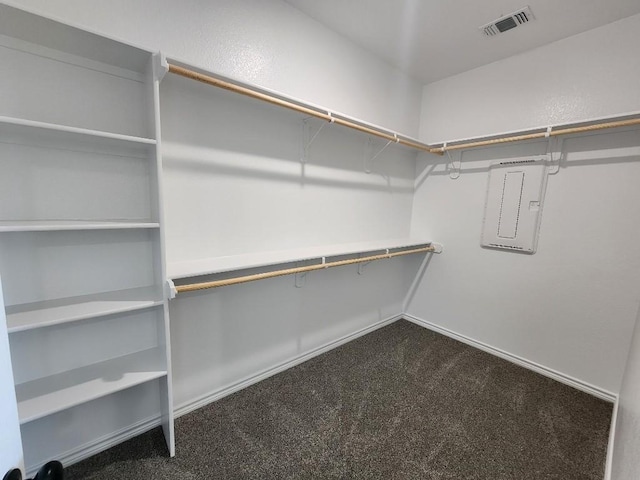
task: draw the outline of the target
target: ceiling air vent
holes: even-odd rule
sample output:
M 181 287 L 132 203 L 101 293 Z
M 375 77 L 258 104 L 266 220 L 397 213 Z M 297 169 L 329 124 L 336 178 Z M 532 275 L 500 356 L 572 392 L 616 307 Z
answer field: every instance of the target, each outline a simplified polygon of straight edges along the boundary
M 487 24 L 480 27 L 479 28 L 485 36 L 494 36 L 534 20 L 535 18 L 529 6 L 527 6 L 519 10 L 510 14 L 501 17 Z

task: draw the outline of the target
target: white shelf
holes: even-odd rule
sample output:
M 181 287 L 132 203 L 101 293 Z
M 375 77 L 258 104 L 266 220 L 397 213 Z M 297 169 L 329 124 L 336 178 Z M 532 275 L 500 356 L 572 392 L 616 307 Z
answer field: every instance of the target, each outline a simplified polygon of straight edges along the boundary
M 163 304 L 162 290 L 158 287 L 146 287 L 119 291 L 20 305 L 6 307 L 8 332 L 12 333 L 103 316 L 140 310 Z
M 89 401 L 165 376 L 167 374 L 164 347 L 151 349 L 99 363 L 17 385 L 16 390 L 20 423 L 23 424 Z
M 127 135 L 49 123 L 13 117 L 0 116 L 0 141 L 33 145 L 40 145 L 52 148 L 75 149 L 93 151 L 101 151 L 105 153 L 144 157 L 148 156 L 149 149 L 154 147 L 158 142 L 154 139 Z
M 28 221 L 0 221 L 0 232 L 58 231 L 98 230 L 137 229 L 155 229 L 159 228 L 159 223 L 155 222 L 123 221 L 103 221 L 81 220 L 40 220 Z
M 0 8 L 0 31 L 7 36 L 82 58 L 143 74 L 148 66 L 148 59 L 152 52 L 148 51 L 69 25 L 61 23 L 43 16 L 8 5 L 2 4 Z
M 324 257 L 332 257 L 392 249 L 414 247 L 431 244 L 429 240 L 401 239 L 353 243 L 275 251 L 271 251 L 219 257 L 182 262 L 168 263 L 167 274 L 170 279 L 178 279 L 267 266 L 293 262 L 317 259 Z

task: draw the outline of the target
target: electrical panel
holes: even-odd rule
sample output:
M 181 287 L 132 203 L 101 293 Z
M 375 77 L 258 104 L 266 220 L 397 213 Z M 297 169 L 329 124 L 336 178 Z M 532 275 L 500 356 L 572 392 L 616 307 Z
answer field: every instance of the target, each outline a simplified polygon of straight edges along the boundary
M 536 252 L 544 196 L 546 188 L 547 170 L 546 156 L 524 160 L 495 162 L 490 165 L 481 243 L 483 247 L 509 250 L 532 254 Z

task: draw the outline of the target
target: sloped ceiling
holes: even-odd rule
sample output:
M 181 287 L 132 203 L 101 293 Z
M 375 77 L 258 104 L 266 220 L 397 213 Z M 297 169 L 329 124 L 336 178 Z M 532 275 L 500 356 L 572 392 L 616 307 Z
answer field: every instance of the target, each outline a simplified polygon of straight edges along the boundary
M 640 0 L 528 0 L 464 0 L 284 0 L 289 4 L 416 78 L 426 84 L 486 64 L 640 13 Z M 484 37 L 478 27 L 528 5 L 532 8 L 536 20 L 494 37 Z M 639 48 L 630 44 L 629 48 Z

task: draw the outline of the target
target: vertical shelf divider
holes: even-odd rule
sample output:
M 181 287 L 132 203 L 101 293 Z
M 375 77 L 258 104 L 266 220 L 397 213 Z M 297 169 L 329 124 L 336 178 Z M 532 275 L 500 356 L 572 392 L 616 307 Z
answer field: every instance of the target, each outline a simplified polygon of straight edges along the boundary
M 166 291 L 167 268 L 166 259 L 165 230 L 162 176 L 162 151 L 160 105 L 160 82 L 169 69 L 165 57 L 160 53 L 155 53 L 151 59 L 148 77 L 151 87 L 147 90 L 151 94 L 152 116 L 152 125 L 155 141 L 156 139 L 153 176 L 155 177 L 155 201 L 152 211 L 159 222 L 160 228 L 158 232 L 156 280 L 163 287 L 163 310 L 164 320 L 161 335 L 166 351 L 166 364 L 167 374 L 165 378 L 163 388 L 166 394 L 161 394 L 162 414 L 162 426 L 170 456 L 175 456 L 175 441 L 173 403 L 171 351 L 170 336 L 170 321 L 168 300 L 169 296 Z

